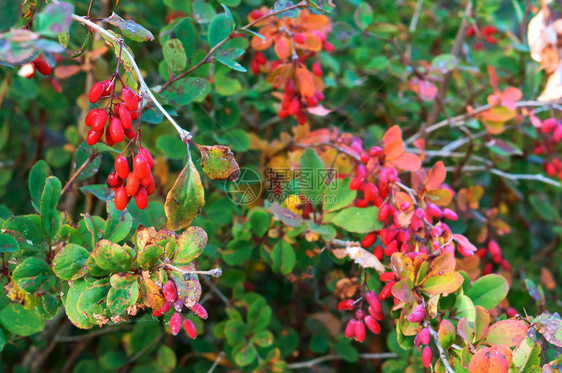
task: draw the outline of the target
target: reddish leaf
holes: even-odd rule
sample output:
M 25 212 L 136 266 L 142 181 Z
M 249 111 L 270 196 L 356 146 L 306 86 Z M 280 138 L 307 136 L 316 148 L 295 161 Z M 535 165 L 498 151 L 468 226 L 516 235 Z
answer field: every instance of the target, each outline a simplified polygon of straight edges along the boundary
M 306 68 L 302 67 L 298 67 L 296 70 L 296 78 L 297 88 L 301 95 L 305 97 L 312 97 L 315 93 L 315 88 L 313 79 L 312 75 Z
M 507 373 L 509 368 L 509 362 L 507 358 L 501 350 L 497 348 L 491 347 L 493 348 L 484 348 L 478 351 L 473 357 L 470 363 L 469 368 L 469 373 Z
M 488 331 L 490 320 L 490 316 L 487 310 L 481 306 L 477 305 L 475 307 L 475 321 L 474 325 L 475 341 L 478 341 L 485 336 Z
M 501 104 L 511 110 L 515 110 L 516 106 L 515 102 L 521 99 L 522 95 L 522 93 L 518 88 L 514 87 L 507 87 L 504 91 L 501 96 Z
M 454 344 L 456 336 L 456 331 L 454 326 L 448 319 L 443 319 L 439 325 L 438 334 L 439 339 L 440 343 L 444 349 L 448 349 Z
M 423 284 L 421 289 L 427 293 L 432 295 L 441 294 L 447 295 L 456 292 L 463 282 L 464 278 L 460 273 L 456 272 L 450 272 L 452 273 L 447 273 L 428 278 Z
M 434 259 L 431 263 L 427 276 L 430 277 L 440 275 L 444 273 L 453 272 L 455 269 L 456 264 L 456 260 L 453 254 L 446 252 Z
M 279 59 L 284 59 L 288 58 L 291 54 L 290 42 L 288 38 L 284 36 L 280 36 L 275 43 L 274 49 Z
M 398 158 L 389 163 L 393 166 L 400 169 L 408 171 L 414 171 L 418 170 L 421 166 L 421 159 L 417 155 L 409 153 L 404 153 Z
M 386 148 L 390 143 L 391 143 L 395 141 L 402 141 L 402 135 L 400 127 L 398 125 L 394 125 L 394 126 L 389 129 L 388 129 L 383 138 L 383 142 Z
M 315 51 L 313 52 L 320 51 L 322 48 L 322 41 L 321 39 L 316 33 L 312 32 L 308 32 L 304 33 L 305 38 L 305 42 L 302 44 L 297 44 L 298 47 L 306 50 Z
M 498 88 L 498 78 L 497 73 L 494 67 L 490 65 L 488 67 L 489 78 L 490 84 L 495 92 Z
M 410 302 L 414 300 L 413 294 L 412 290 L 413 286 L 412 280 L 408 279 L 409 278 L 404 278 L 393 286 L 391 291 L 393 296 L 398 299 L 404 302 Z
M 458 323 L 457 326 L 457 331 L 460 336 L 468 343 L 472 343 L 473 337 L 473 331 L 469 324 L 467 319 L 463 317 Z
M 445 181 L 446 175 L 446 170 L 444 165 L 442 161 L 438 161 L 432 168 L 429 172 L 427 176 L 424 184 L 425 184 L 426 189 L 431 190 L 440 188 L 441 184 Z
M 524 321 L 518 320 L 510 320 L 499 321 L 490 326 L 487 334 L 483 341 L 484 344 L 491 345 L 506 345 L 510 347 L 514 347 L 525 337 L 529 327 Z

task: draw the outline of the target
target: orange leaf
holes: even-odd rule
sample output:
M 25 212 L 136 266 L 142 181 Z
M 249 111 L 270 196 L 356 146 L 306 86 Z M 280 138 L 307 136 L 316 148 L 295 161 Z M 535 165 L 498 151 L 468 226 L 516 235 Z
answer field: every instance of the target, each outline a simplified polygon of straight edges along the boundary
M 497 348 L 483 348 L 478 351 L 473 357 L 470 363 L 469 368 L 469 373 L 487 373 L 491 372 L 498 373 L 507 373 L 509 368 L 509 361 L 501 350 Z
M 522 97 L 522 93 L 518 88 L 514 87 L 507 87 L 501 95 L 501 103 L 506 107 L 511 110 L 515 110 L 516 108 L 515 102 L 521 99 Z
M 421 159 L 417 155 L 410 153 L 403 153 L 399 158 L 394 160 L 389 163 L 397 168 L 408 171 L 414 171 L 418 170 L 421 166 Z
M 427 175 L 425 183 L 426 189 L 430 190 L 434 189 L 438 189 L 445 180 L 446 176 L 446 170 L 444 165 L 442 161 L 438 161 L 432 168 Z
M 291 54 L 290 41 L 287 37 L 283 36 L 280 36 L 275 43 L 274 49 L 279 59 L 284 59 L 288 58 Z
M 498 82 L 498 78 L 497 73 L 494 67 L 490 65 L 488 66 L 489 80 L 491 85 L 494 91 L 497 91 Z
M 296 82 L 297 88 L 301 95 L 305 97 L 312 97 L 315 93 L 315 88 L 313 79 L 311 74 L 306 68 L 302 67 L 297 67 L 296 74 Z
M 484 344 L 491 345 L 506 345 L 510 347 L 514 347 L 525 337 L 529 327 L 524 321 L 518 320 L 505 320 L 499 321 L 491 325 L 486 336 L 483 341 Z
M 426 192 L 425 197 L 431 201 L 432 202 L 440 206 L 445 206 L 449 205 L 452 200 L 453 196 L 452 192 L 448 189 L 434 189 Z
M 397 125 L 395 125 L 388 129 L 383 138 L 383 142 L 386 148 L 389 144 L 395 141 L 402 141 L 402 135 L 400 127 Z
M 75 65 L 60 65 L 62 66 L 57 66 L 54 71 L 55 76 L 60 79 L 65 79 L 77 74 L 82 70 L 81 66 Z
M 298 47 L 302 49 L 313 51 L 320 51 L 322 48 L 322 41 L 320 37 L 315 33 L 311 32 L 307 32 L 305 33 L 304 34 L 305 38 L 305 42 L 302 44 L 297 44 Z
M 453 293 L 458 290 L 464 281 L 464 277 L 460 273 L 456 272 L 452 272 L 427 278 L 424 282 L 421 289 L 422 290 L 431 295 L 443 294 L 446 295 Z
M 474 327 L 475 337 L 475 341 L 479 341 L 481 338 L 485 336 L 488 330 L 489 325 L 490 321 L 490 316 L 487 310 L 483 306 L 475 305 L 475 318 Z
M 400 157 L 404 152 L 404 144 L 402 140 L 400 139 L 401 140 L 394 141 L 385 146 L 384 153 L 385 156 L 388 161 L 392 160 Z
M 427 276 L 430 277 L 445 273 L 454 272 L 456 264 L 456 260 L 453 254 L 447 252 L 434 259 L 431 263 Z

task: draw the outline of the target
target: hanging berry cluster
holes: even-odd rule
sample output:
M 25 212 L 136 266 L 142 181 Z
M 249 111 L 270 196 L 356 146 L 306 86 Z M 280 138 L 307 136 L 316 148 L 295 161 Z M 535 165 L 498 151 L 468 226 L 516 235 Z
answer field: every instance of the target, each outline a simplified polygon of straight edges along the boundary
M 37 58 L 30 63 L 25 64 L 21 67 L 18 74 L 29 79 L 34 77 L 36 71 L 39 71 L 41 74 L 46 76 L 52 74 L 52 69 L 44 55 L 40 54 Z
M 107 185 L 115 190 L 115 195 L 114 201 L 117 209 L 121 210 L 125 209 L 131 198 L 134 197 L 137 207 L 142 210 L 148 205 L 148 197 L 154 193 L 155 189 L 155 182 L 151 170 L 154 166 L 153 158 L 148 149 L 140 147 L 136 156 L 131 152 L 130 157 L 132 164 L 133 171 L 130 173 L 129 162 L 122 152 L 115 160 L 115 171 L 108 176 Z
M 534 155 L 544 155 L 543 168 L 549 177 L 557 177 L 562 180 L 562 162 L 558 156 L 555 146 L 559 145 L 562 139 L 562 123 L 553 117 L 546 119 L 542 121 L 536 117 L 532 112 L 529 118 L 539 134 L 538 138 L 541 140 L 535 140 L 535 147 L 533 151 Z
M 352 299 L 346 299 L 341 301 L 338 305 L 338 309 L 341 311 L 355 311 L 355 317 L 349 321 L 345 329 L 346 338 L 355 339 L 359 342 L 364 342 L 366 335 L 365 325 L 373 334 L 380 334 L 381 328 L 379 322 L 384 320 L 384 314 L 382 311 L 382 305 L 381 300 L 377 294 L 373 291 L 367 291 L 362 298 L 356 300 Z M 367 300 L 367 307 L 368 315 L 363 309 L 364 300 Z
M 175 284 L 172 280 L 168 280 L 162 288 L 163 295 L 166 301 L 159 309 L 153 311 L 153 316 L 158 317 L 164 315 L 170 310 L 173 305 L 175 311 L 170 319 L 169 325 L 170 327 L 170 331 L 173 335 L 177 335 L 180 331 L 182 326 L 190 338 L 195 339 L 197 336 L 197 332 L 194 323 L 189 319 L 184 317 L 182 322 L 182 312 L 184 308 L 184 304 L 178 296 L 177 288 Z M 196 302 L 190 308 L 194 313 L 202 319 L 207 319 L 208 314 L 204 307 Z
M 334 50 L 334 46 L 326 40 L 331 30 L 331 23 L 329 18 L 323 15 L 310 14 L 309 10 L 301 10 L 296 18 L 282 17 L 284 18 L 270 17 L 256 23 L 263 38 L 256 36 L 251 40 L 251 46 L 257 52 L 251 63 L 252 73 L 257 74 L 261 72 L 268 74 L 267 81 L 276 89 L 283 89 L 283 93 L 279 92 L 273 94 L 282 101 L 279 111 L 280 118 L 294 117 L 300 125 L 307 122 L 306 112 L 315 114 L 320 102 L 324 100 L 323 90 L 324 86 L 322 79 L 323 72 L 317 52 L 324 51 L 330 52 Z M 251 12 L 247 18 L 252 22 L 267 14 L 267 9 L 263 8 Z M 263 51 L 273 46 L 277 60 L 268 61 Z M 314 58 L 315 62 L 307 63 L 308 60 Z
M 107 100 L 104 108 L 95 108 L 90 111 L 86 117 L 85 122 L 86 126 L 90 127 L 87 137 L 87 144 L 93 145 L 99 142 L 105 131 L 105 139 L 107 144 L 111 146 L 124 140 L 125 136 L 130 139 L 135 138 L 135 131 L 133 128 L 133 120 L 136 120 L 139 116 L 138 108 L 141 97 L 129 87 L 125 85 L 121 79 L 119 74 L 115 73 L 111 78 L 94 84 L 90 90 L 89 95 L 89 100 L 93 105 L 103 98 Z M 118 76 L 123 86 L 121 90 L 121 97 L 118 97 L 115 92 L 115 81 Z

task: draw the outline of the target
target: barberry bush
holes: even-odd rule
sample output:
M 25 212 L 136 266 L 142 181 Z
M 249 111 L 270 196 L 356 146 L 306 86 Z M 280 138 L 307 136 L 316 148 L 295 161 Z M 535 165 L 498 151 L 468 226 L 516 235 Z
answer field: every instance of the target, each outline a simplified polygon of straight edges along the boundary
M 0 14 L 0 257 L 0 369 L 9 372 L 381 371 L 386 372 L 559 372 L 562 366 L 561 267 L 562 93 L 562 12 L 553 1 L 440 1 L 220 0 L 216 1 L 142 0 L 16 0 L 3 2 Z

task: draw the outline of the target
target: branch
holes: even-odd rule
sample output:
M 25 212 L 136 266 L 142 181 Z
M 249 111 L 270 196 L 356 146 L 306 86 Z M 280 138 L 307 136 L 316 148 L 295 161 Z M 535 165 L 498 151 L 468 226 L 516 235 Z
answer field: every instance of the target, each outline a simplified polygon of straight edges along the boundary
M 171 123 L 173 125 L 183 141 L 189 141 L 192 137 L 190 132 L 180 127 L 170 115 L 162 106 L 154 96 L 144 80 L 140 71 L 135 61 L 133 56 L 124 45 L 122 40 L 95 23 L 84 17 L 73 14 L 72 19 L 101 34 L 106 38 L 110 40 L 115 44 L 121 45 L 123 46 L 122 51 L 128 58 L 139 80 L 140 85 L 139 94 L 146 93 L 154 104 Z M 58 0 L 53 0 L 56 4 Z
M 247 30 L 254 25 L 268 18 L 285 12 L 294 9 L 308 6 L 308 1 L 305 0 L 298 3 L 277 11 L 271 12 L 251 22 L 245 26 L 239 29 L 233 31 L 229 36 L 222 40 L 217 44 L 208 52 L 206 56 L 202 58 L 199 62 L 190 68 L 186 71 L 171 79 L 170 79 L 160 88 L 159 93 L 161 93 L 165 90 L 172 84 L 177 81 L 183 78 L 201 66 L 211 61 L 211 56 L 223 45 L 228 41 L 232 39 L 237 33 Z
M 444 102 L 446 94 L 448 90 L 453 71 L 449 71 L 445 75 L 437 93 L 436 100 L 428 117 L 426 122 L 423 123 L 419 131 L 419 133 L 422 138 L 426 138 L 428 133 L 426 128 L 435 121 L 441 109 L 445 112 Z M 472 1 L 468 0 L 467 3 L 461 24 L 457 32 L 454 44 L 451 53 L 453 56 L 458 57 L 462 50 L 462 46 L 467 30 L 469 27 L 470 23 L 468 19 L 472 9 Z
M 212 373 L 216 368 L 224 356 L 225 355 L 224 351 L 221 351 L 219 355 L 217 357 L 215 361 L 211 367 L 208 371 L 207 373 Z
M 463 170 L 464 172 L 477 171 L 488 171 L 496 175 L 504 178 L 509 179 L 517 183 L 519 179 L 520 180 L 532 180 L 541 182 L 558 187 L 562 187 L 561 183 L 555 180 L 548 178 L 541 174 L 513 174 L 502 171 L 498 169 L 486 167 L 487 166 L 466 166 Z M 453 170 L 449 167 L 446 167 L 448 171 Z
M 426 326 L 432 336 L 439 351 L 439 357 L 443 364 L 447 373 L 455 373 L 450 364 L 448 361 L 446 353 L 439 341 L 439 338 L 437 333 L 429 324 L 429 322 L 426 322 Z
M 462 126 L 469 119 L 473 118 L 478 114 L 492 108 L 493 106 L 487 104 L 473 109 L 471 113 L 462 114 L 439 122 L 429 126 L 425 129 L 425 133 L 428 134 L 441 128 L 449 125 L 453 128 Z M 562 105 L 556 102 L 542 102 L 531 100 L 526 101 L 520 101 L 515 103 L 516 108 L 529 107 L 540 107 L 547 106 L 562 111 Z M 404 141 L 407 145 L 422 137 L 420 132 L 419 132 Z
M 215 268 L 207 271 L 191 270 L 184 270 L 177 267 L 169 263 L 163 263 L 163 266 L 165 266 L 173 270 L 174 271 L 181 273 L 183 275 L 196 274 L 207 275 L 215 277 L 220 277 L 222 274 L 222 270 L 219 268 Z
M 97 154 L 96 155 L 93 151 L 88 158 L 70 178 L 68 182 L 66 184 L 61 191 L 61 195 L 62 195 L 67 191 L 68 191 L 70 187 L 75 180 L 86 168 L 95 158 Z
M 302 362 L 287 364 L 286 369 L 294 369 L 311 368 L 318 364 L 327 361 L 343 359 L 340 355 L 335 354 L 331 354 L 325 356 Z M 384 352 L 382 353 L 365 353 L 359 354 L 359 358 L 368 359 L 378 359 L 395 358 L 399 355 L 389 352 Z

